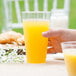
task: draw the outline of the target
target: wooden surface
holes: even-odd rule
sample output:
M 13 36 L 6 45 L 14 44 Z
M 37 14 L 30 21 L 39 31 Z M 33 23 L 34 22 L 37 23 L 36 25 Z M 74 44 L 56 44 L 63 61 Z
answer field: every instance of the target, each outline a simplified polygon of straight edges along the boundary
M 47 62 L 44 64 L 26 64 L 28 63 L 20 64 L 0 64 L 0 76 L 67 76 L 66 68 L 65 67 L 64 60 L 56 60 L 52 58 L 47 58 Z

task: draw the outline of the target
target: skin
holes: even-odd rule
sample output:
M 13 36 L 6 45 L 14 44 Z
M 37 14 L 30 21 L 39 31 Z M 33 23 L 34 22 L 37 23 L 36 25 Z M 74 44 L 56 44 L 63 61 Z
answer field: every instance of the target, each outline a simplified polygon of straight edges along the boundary
M 72 41 L 76 41 L 76 30 L 74 29 L 50 29 L 50 30 L 42 33 L 43 36 L 49 38 L 58 38 L 56 39 L 60 41 L 61 42 L 57 43 L 57 45 L 61 43 L 62 42 Z M 60 51 L 56 51 L 55 53 L 59 52 Z M 57 48 L 53 46 L 55 49 Z M 60 44 L 59 46 L 61 47 Z M 54 52 L 54 51 L 53 50 L 53 52 Z
M 59 38 L 63 41 L 60 42 L 72 41 L 76 41 L 76 30 L 72 29 L 52 29 L 48 31 L 42 33 L 43 36 L 48 38 L 51 37 L 61 37 Z

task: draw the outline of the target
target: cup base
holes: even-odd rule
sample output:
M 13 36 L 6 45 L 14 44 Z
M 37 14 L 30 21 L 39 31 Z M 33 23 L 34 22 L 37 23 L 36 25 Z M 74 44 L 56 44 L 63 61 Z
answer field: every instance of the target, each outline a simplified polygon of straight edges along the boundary
M 27 63 L 34 64 L 42 64 L 46 63 L 46 61 L 42 62 L 32 61 L 27 61 Z

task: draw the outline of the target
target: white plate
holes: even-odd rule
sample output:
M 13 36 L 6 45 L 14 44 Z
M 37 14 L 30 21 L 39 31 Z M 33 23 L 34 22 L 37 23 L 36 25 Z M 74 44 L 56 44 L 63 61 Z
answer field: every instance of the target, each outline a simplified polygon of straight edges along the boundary
M 47 59 L 55 59 L 60 60 L 64 60 L 64 56 L 63 53 L 58 53 L 54 54 L 47 54 Z
M 63 60 L 64 58 L 64 57 L 63 53 L 56 53 L 55 55 L 54 53 L 54 58 L 59 60 Z

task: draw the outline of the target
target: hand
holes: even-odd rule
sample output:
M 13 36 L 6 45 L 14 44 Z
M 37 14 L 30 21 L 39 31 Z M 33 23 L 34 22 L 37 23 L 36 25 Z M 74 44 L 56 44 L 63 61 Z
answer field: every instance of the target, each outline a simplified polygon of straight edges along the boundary
M 61 42 L 72 41 L 76 41 L 76 30 L 68 29 L 51 29 L 51 30 L 44 32 L 41 34 L 45 37 L 48 37 L 49 39 L 49 43 L 52 44 L 48 46 L 53 46 L 52 50 L 50 47 L 50 52 L 54 53 L 58 52 L 62 52 L 61 46 Z

